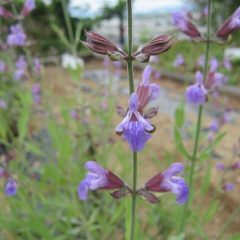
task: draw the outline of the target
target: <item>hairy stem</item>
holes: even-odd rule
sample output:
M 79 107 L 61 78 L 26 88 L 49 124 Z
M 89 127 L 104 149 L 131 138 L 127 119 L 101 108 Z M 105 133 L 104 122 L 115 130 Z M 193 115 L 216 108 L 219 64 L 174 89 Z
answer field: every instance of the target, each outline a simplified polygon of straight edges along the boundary
M 133 68 L 133 64 L 131 55 L 132 53 L 132 0 L 127 0 L 128 18 L 128 57 L 127 64 L 128 68 L 129 88 L 130 96 L 134 91 L 134 85 Z M 131 229 L 130 236 L 130 240 L 134 240 L 135 236 L 135 226 L 136 198 L 137 177 L 137 153 L 133 151 L 133 185 L 132 190 L 133 190 L 132 194 L 131 213 L 131 224 L 130 231 Z
M 181 218 L 180 228 L 180 232 L 184 231 L 188 210 L 189 207 L 192 200 L 192 190 L 193 182 L 195 167 L 195 163 L 197 159 L 197 157 L 199 142 L 201 126 L 202 119 L 203 105 L 198 106 L 198 116 L 196 129 L 195 136 L 194 145 L 192 155 L 190 161 L 191 159 L 191 164 L 190 169 L 188 182 L 189 186 L 190 199 L 186 204 L 183 209 L 182 220 Z M 208 69 L 208 63 L 210 47 L 210 40 L 209 42 L 210 37 L 210 33 L 211 13 L 211 0 L 208 0 L 208 6 L 207 27 L 207 37 L 205 55 L 205 60 L 203 73 L 204 77 L 204 82 L 206 81 Z
M 137 153 L 135 152 L 133 152 L 133 184 L 132 191 L 133 189 L 132 197 L 131 214 L 131 231 L 130 240 L 134 240 L 135 234 L 135 222 L 136 200 L 136 195 L 137 179 Z

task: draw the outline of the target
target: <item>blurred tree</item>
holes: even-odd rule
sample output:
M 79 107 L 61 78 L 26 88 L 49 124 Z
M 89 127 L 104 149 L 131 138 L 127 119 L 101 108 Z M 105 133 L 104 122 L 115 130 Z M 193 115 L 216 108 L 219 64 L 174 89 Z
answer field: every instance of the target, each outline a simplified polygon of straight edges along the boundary
M 115 16 L 118 17 L 119 21 L 119 42 L 122 46 L 123 45 L 125 44 L 124 31 L 124 27 L 123 22 L 124 24 L 124 17 L 126 6 L 126 1 L 124 0 L 118 0 L 116 4 L 116 5 L 113 6 L 108 4 L 105 4 L 102 10 L 102 18 L 105 19 L 110 19 Z

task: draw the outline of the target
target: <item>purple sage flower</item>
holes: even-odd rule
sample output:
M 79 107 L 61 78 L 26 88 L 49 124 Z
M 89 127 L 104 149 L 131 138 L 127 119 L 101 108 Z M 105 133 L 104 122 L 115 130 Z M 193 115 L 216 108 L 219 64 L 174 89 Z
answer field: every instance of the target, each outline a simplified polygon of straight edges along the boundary
M 205 17 L 208 15 L 208 6 L 205 6 L 202 12 L 202 16 Z
M 4 73 L 6 71 L 7 67 L 4 61 L 0 60 L 0 73 Z
M 216 36 L 224 40 L 227 40 L 230 34 L 231 34 L 237 30 L 239 30 L 240 28 L 240 7 L 238 7 L 236 11 L 228 18 L 218 30 Z
M 39 58 L 35 58 L 34 61 L 34 71 L 37 75 L 38 74 L 41 72 L 41 64 Z
M 218 60 L 216 58 L 212 58 L 210 61 L 210 72 L 216 72 L 218 67 Z
M 187 184 L 183 178 L 176 175 L 184 171 L 184 166 L 180 163 L 173 163 L 169 168 L 162 173 L 160 173 L 156 175 L 148 181 L 145 185 L 145 189 L 152 192 L 167 192 L 171 191 L 172 193 L 176 195 L 176 202 L 179 204 L 183 204 L 187 202 L 189 195 L 189 190 Z
M 2 167 L 0 167 L 0 178 L 4 178 L 6 174 L 6 170 Z
M 75 120 L 79 120 L 80 118 L 78 113 L 77 110 L 73 109 L 75 110 L 71 110 L 70 113 L 71 117 Z
M 24 56 L 23 55 L 19 56 L 19 57 L 16 62 L 16 69 L 14 75 L 15 80 L 17 80 L 17 81 L 24 77 L 25 76 L 25 72 L 27 67 L 27 63 Z
M 160 79 L 162 74 L 161 73 L 160 71 L 156 70 L 154 72 L 154 78 L 155 80 Z
M 218 119 L 213 119 L 210 125 L 209 130 L 215 133 L 219 130 L 220 126 Z
M 25 0 L 25 2 L 21 12 L 21 15 L 25 17 L 25 16 L 29 15 L 30 12 L 36 8 L 35 0 Z
M 127 111 L 126 111 L 120 107 L 118 108 L 120 115 L 124 118 L 120 124 L 116 127 L 116 133 L 120 135 L 123 134 L 123 138 L 128 142 L 133 152 L 137 152 L 141 151 L 144 147 L 146 143 L 151 137 L 150 133 L 152 133 L 156 128 L 147 120 L 153 117 L 157 114 L 158 108 L 154 107 L 147 109 L 146 108 L 147 105 L 157 99 L 160 93 L 159 85 L 153 83 L 149 83 L 150 77 L 152 70 L 148 64 L 143 71 L 142 79 L 139 84 L 136 93 L 131 94 L 129 101 L 129 107 Z
M 231 169 L 233 170 L 237 170 L 240 169 L 240 161 L 236 162 L 231 165 Z
M 224 171 L 225 169 L 225 165 L 222 163 L 217 163 L 216 165 L 216 169 L 220 171 Z
M 37 83 L 33 85 L 32 88 L 32 93 L 34 101 L 36 104 L 40 104 L 41 102 L 41 87 L 39 83 Z
M 201 55 L 198 59 L 196 63 L 196 68 L 203 68 L 204 66 L 205 60 L 205 56 L 203 55 Z
M 186 65 L 185 64 L 185 60 L 182 54 L 177 54 L 176 58 L 172 65 L 173 65 L 174 68 L 178 68 L 178 67 Z
M 204 86 L 203 81 L 203 77 L 202 73 L 198 71 L 195 76 L 196 80 L 196 82 L 195 84 L 188 87 L 187 88 L 185 92 L 185 97 L 187 102 L 191 104 L 196 105 L 196 106 L 201 105 L 205 103 L 207 99 L 207 91 L 205 87 Z
M 123 138 L 129 143 L 130 147 L 133 152 L 137 152 L 141 151 L 144 147 L 146 143 L 151 137 L 152 136 L 148 133 L 154 130 L 154 128 L 150 123 L 148 120 L 144 119 L 138 110 L 139 106 L 138 98 L 136 93 L 133 93 L 130 98 L 129 101 L 129 108 L 126 115 L 119 125 L 116 128 L 116 133 L 121 135 L 122 134 L 123 134 Z
M 23 30 L 22 26 L 19 24 L 17 24 L 10 27 L 10 33 L 7 37 L 7 44 L 10 46 L 25 46 L 26 44 L 26 39 L 27 37 Z
M 7 104 L 5 100 L 1 99 L 0 100 L 0 109 L 6 109 L 7 108 Z
M 17 189 L 17 185 L 16 181 L 10 178 L 11 179 L 8 179 L 5 185 L 5 195 L 8 196 L 12 196 L 16 195 Z
M 90 190 L 105 189 L 111 190 L 109 189 L 119 189 L 123 187 L 124 186 L 124 182 L 110 171 L 105 169 L 95 162 L 93 161 L 90 161 L 86 162 L 85 167 L 88 171 L 85 178 L 82 180 L 78 188 L 78 195 L 81 200 L 87 200 L 88 196 L 88 191 Z
M 235 184 L 231 183 L 232 182 L 228 182 L 223 185 L 223 188 L 226 192 L 230 192 L 235 188 Z
M 177 12 L 172 14 L 172 21 L 173 25 L 174 25 L 181 31 L 193 39 L 200 39 L 202 38 L 201 34 L 194 24 L 190 21 L 186 15 L 186 14 L 179 12 Z
M 224 58 L 223 63 L 224 68 L 230 71 L 232 70 L 232 66 L 231 61 L 226 58 Z

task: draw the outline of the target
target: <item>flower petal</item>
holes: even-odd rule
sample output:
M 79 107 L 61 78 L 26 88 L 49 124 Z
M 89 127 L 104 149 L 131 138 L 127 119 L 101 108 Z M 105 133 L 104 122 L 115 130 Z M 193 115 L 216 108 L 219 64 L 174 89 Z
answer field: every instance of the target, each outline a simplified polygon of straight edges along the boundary
M 88 181 L 84 180 L 79 184 L 78 191 L 78 196 L 80 200 L 87 200 L 88 196 L 89 185 Z
M 132 93 L 131 97 L 130 95 L 129 104 L 129 110 L 133 112 L 136 112 L 138 108 L 138 98 L 136 93 Z
M 184 170 L 184 167 L 182 163 L 180 163 L 176 162 L 176 163 L 171 164 L 169 168 L 163 172 L 163 174 L 165 177 L 169 177 L 174 176 L 180 173 Z
M 148 120 L 144 119 L 140 114 L 140 113 L 137 112 L 136 115 L 138 122 L 144 126 L 145 130 L 150 132 L 154 130 L 154 127 L 150 124 Z
M 206 101 L 206 91 L 204 87 L 198 85 L 197 83 L 186 88 L 185 95 L 186 101 L 191 104 L 196 105 L 198 105 L 197 106 L 205 103 Z
M 151 135 L 145 131 L 145 126 L 144 126 L 140 123 L 137 121 L 132 121 L 128 123 L 124 130 L 123 135 L 125 140 L 129 142 L 130 147 L 133 152 L 137 152 L 141 151 L 144 147 L 146 143 L 151 137 Z
M 116 133 L 122 133 L 126 124 L 128 124 L 130 120 L 130 117 L 128 113 L 125 117 L 118 125 L 115 129 Z
M 102 167 L 94 161 L 88 161 L 85 163 L 85 167 L 89 172 L 94 173 L 100 176 L 102 175 L 106 175 L 106 173 L 107 171 Z
M 152 101 L 156 100 L 158 98 L 160 94 L 160 87 L 156 84 L 150 84 L 149 98 L 148 100 L 149 102 Z
M 150 76 L 152 72 L 152 69 L 150 65 L 147 65 L 144 69 L 142 77 L 142 84 L 144 85 L 148 85 L 149 84 Z
M 188 200 L 189 194 L 189 190 L 187 185 L 184 179 L 180 177 L 173 177 L 171 180 L 172 184 L 171 185 L 171 190 L 176 196 L 176 202 L 179 204 L 184 204 Z

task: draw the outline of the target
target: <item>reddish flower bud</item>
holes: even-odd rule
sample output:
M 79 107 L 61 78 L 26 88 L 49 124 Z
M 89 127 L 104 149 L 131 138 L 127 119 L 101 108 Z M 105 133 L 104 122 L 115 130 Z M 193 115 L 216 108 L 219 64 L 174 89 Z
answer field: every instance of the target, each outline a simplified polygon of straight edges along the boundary
M 86 32 L 87 37 L 87 41 L 86 42 L 82 41 L 81 42 L 84 46 L 95 52 L 99 54 L 105 55 L 109 55 L 112 61 L 113 60 L 114 61 L 126 58 L 127 56 L 127 54 L 121 49 L 108 39 L 94 32 Z
M 126 186 L 124 187 L 122 187 L 122 188 L 115 191 L 111 193 L 111 196 L 116 199 L 119 199 L 125 197 L 130 193 L 131 193 L 131 190 Z
M 235 31 L 239 29 L 240 29 L 240 6 L 223 24 L 218 30 L 216 36 L 224 40 L 227 40 L 228 36 Z
M 159 203 L 160 200 L 152 193 L 146 190 L 142 189 L 141 188 L 138 192 L 138 194 L 144 197 L 148 202 L 153 204 L 155 203 Z
M 3 7 L 0 6 L 0 16 L 1 16 L 6 19 L 14 18 L 14 15 L 9 11 Z
M 78 190 L 79 198 L 82 200 L 86 200 L 88 197 L 88 190 L 106 189 L 104 190 L 120 189 L 125 186 L 124 182 L 118 177 L 110 171 L 100 166 L 100 165 L 93 161 L 88 161 L 85 165 L 85 166 L 88 171 L 84 180 L 82 180 L 79 186 Z
M 155 38 L 148 42 L 144 45 L 138 48 L 138 49 L 133 55 L 134 59 L 141 62 L 148 62 L 150 57 L 151 56 L 160 54 L 166 51 L 176 43 L 176 41 L 173 36 L 169 35 L 165 34 L 167 35 L 161 35 Z
M 189 192 L 188 187 L 185 181 L 182 177 L 177 176 L 178 174 L 182 172 L 184 168 L 182 164 L 180 163 L 173 163 L 169 168 L 162 173 L 160 173 L 151 178 L 145 185 L 144 191 L 157 192 L 168 192 L 170 191 L 176 195 L 176 202 L 179 204 L 183 204 L 188 200 Z
M 192 23 L 184 13 L 177 12 L 172 15 L 172 21 L 173 25 L 175 25 L 179 30 L 193 39 L 201 39 L 202 37 L 201 33 L 199 31 L 196 26 Z

